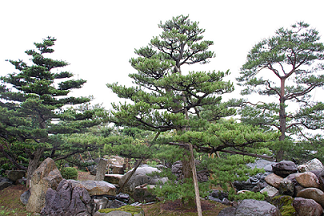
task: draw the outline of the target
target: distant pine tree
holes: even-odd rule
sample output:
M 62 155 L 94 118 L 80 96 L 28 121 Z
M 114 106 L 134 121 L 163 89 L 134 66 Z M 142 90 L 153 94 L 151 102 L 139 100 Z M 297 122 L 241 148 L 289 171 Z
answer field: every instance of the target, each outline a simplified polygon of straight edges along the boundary
M 5 147 L 4 143 L 19 143 L 28 156 L 28 164 L 27 177 L 28 183 L 33 172 L 37 168 L 45 150 L 51 150 L 51 156 L 55 155 L 55 151 L 60 149 L 55 142 L 53 136 L 49 141 L 50 135 L 76 133 L 94 125 L 99 124 L 102 120 L 96 118 L 103 109 L 99 107 L 91 109 L 85 103 L 90 101 L 90 97 L 74 97 L 68 96 L 72 89 L 76 89 L 81 88 L 86 81 L 81 79 L 76 80 L 72 79 L 73 74 L 67 71 L 55 72 L 69 64 L 64 61 L 47 58 L 47 55 L 54 52 L 52 47 L 57 39 L 48 36 L 42 43 L 34 43 L 37 49 L 35 50 L 27 50 L 26 54 L 30 56 L 32 64 L 29 65 L 21 60 L 16 61 L 8 60 L 15 67 L 17 71 L 1 78 L 0 93 L 0 108 L 1 112 L 0 123 L 0 135 L 2 139 L 1 150 L 6 156 L 12 160 L 9 149 Z M 65 105 L 80 105 L 84 106 L 80 109 L 71 108 L 65 109 Z

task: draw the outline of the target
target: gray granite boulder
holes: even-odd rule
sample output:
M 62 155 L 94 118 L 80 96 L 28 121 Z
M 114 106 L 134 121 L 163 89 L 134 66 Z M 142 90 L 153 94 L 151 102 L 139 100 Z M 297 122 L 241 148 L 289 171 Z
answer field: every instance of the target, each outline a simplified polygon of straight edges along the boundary
M 146 165 L 143 166 L 139 167 L 138 167 L 134 174 L 131 177 L 127 183 L 125 184 L 122 192 L 125 193 L 129 194 L 132 196 L 134 194 L 135 190 L 136 187 L 145 184 L 154 185 L 158 183 L 160 180 L 163 184 L 164 183 L 169 179 L 167 177 L 161 178 L 157 176 L 149 176 L 146 174 L 151 174 L 154 172 L 162 172 L 156 168 L 151 167 Z M 129 171 L 120 179 L 119 184 L 119 186 L 123 185 L 126 181 L 126 180 L 131 174 L 133 169 Z
M 251 199 L 245 199 L 238 205 L 236 209 L 235 216 L 260 216 L 281 216 L 281 214 L 278 208 L 275 206 L 265 201 L 259 201 Z

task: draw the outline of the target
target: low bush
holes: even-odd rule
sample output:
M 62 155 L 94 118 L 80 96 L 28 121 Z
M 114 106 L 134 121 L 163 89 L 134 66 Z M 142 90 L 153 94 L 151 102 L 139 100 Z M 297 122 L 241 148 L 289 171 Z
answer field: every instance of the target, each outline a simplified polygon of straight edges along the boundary
M 75 179 L 75 181 L 78 177 L 78 172 L 76 168 L 72 167 L 63 167 L 61 170 L 61 174 L 64 179 Z

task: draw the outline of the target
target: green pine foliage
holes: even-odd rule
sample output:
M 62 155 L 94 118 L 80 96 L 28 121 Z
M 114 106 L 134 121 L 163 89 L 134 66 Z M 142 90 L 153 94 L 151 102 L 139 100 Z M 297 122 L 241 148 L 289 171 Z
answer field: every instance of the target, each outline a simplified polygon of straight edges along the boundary
M 222 154 L 221 157 L 213 158 L 207 158 L 206 160 L 208 165 L 208 169 L 211 170 L 211 183 L 216 186 L 219 185 L 227 192 L 231 187 L 231 183 L 235 181 L 245 181 L 251 176 L 253 176 L 259 173 L 264 173 L 263 169 L 254 168 L 252 169 L 246 166 L 247 163 L 255 163 L 255 158 L 247 156 L 237 155 L 230 155 Z
M 62 167 L 60 171 L 63 178 L 66 179 L 72 179 L 77 180 L 78 176 L 78 172 L 76 168 L 72 167 Z

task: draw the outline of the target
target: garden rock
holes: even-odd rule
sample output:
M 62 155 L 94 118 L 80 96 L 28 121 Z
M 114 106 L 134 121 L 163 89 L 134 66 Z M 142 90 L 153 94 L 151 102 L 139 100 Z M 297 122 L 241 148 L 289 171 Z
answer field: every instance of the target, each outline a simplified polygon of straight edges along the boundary
M 3 189 L 8 187 L 12 185 L 14 183 L 9 179 L 4 177 L 0 177 L 0 190 L 4 190 Z
M 233 183 L 236 189 L 239 190 L 248 190 L 259 191 L 264 187 L 268 185 L 266 184 L 265 183 L 265 178 L 267 175 L 268 174 L 259 173 L 256 175 L 251 177 L 250 176 L 248 180 L 244 181 L 234 181 Z
M 106 174 L 104 178 L 104 181 L 108 182 L 112 184 L 118 184 L 120 180 L 123 176 L 122 174 Z
M 267 195 L 270 199 L 278 195 L 279 195 L 279 190 L 272 186 L 269 185 L 267 186 L 260 191 L 260 193 L 264 193 L 267 192 Z
M 25 206 L 28 202 L 28 200 L 30 196 L 30 190 L 29 189 L 26 191 L 22 194 L 21 193 L 20 200 Z
M 320 170 L 324 169 L 324 167 L 322 163 L 316 158 L 313 159 L 309 161 L 305 164 L 298 166 L 298 171 L 301 172 L 306 172 L 316 170 Z
M 299 197 L 296 197 L 293 202 L 293 206 L 295 209 L 298 216 L 310 216 L 308 215 L 315 216 L 321 216 L 323 212 L 323 210 L 322 206 L 313 200 L 311 199 L 307 199 Z
M 15 183 L 17 183 L 20 178 L 21 180 L 24 176 L 25 178 L 26 172 L 25 170 L 8 170 L 7 173 L 8 178 Z
M 235 216 L 245 216 L 249 215 L 258 216 L 281 216 L 281 214 L 278 208 L 275 206 L 265 201 L 261 201 L 250 199 L 245 199 L 238 205 L 236 209 Z
M 90 196 L 97 195 L 116 195 L 116 188 L 114 185 L 104 181 L 95 181 L 91 180 L 85 181 L 67 180 L 70 182 L 71 182 L 73 187 L 79 186 L 78 187 L 84 188 L 88 191 Z
M 30 195 L 28 202 L 26 206 L 26 210 L 29 212 L 35 212 L 39 213 L 41 211 L 45 204 L 45 196 L 48 188 L 55 190 L 62 179 L 62 177 L 59 171 L 56 166 L 55 161 L 50 158 L 46 158 L 41 164 L 34 172 L 31 178 L 31 182 Z
M 217 198 L 221 200 L 225 199 L 223 198 L 228 198 L 228 193 L 223 191 L 217 190 L 213 190 L 212 193 L 209 194 L 210 197 Z
M 285 177 L 289 175 L 289 174 L 296 173 L 297 171 L 297 167 L 295 163 L 291 161 L 282 161 L 272 165 L 273 172 L 277 175 L 283 177 Z
M 319 181 L 319 185 L 320 183 L 319 187 L 323 192 L 324 190 L 324 170 L 315 170 L 310 172 L 314 173 L 316 175 Z
M 220 211 L 218 215 L 219 216 L 235 216 L 236 208 L 237 207 L 228 207 L 230 208 L 226 208 Z
M 306 188 L 302 190 L 295 196 L 308 199 L 312 199 L 316 201 L 318 203 L 323 207 L 324 207 L 324 192 L 317 188 Z
M 278 189 L 280 185 L 280 183 L 283 179 L 283 177 L 281 177 L 273 173 L 265 177 L 265 181 L 270 185 Z
M 107 204 L 106 208 L 119 208 L 123 206 L 127 205 L 127 204 L 121 201 L 117 200 L 109 200 Z
M 161 178 L 156 176 L 149 176 L 146 174 L 150 174 L 154 172 L 162 172 L 156 168 L 155 168 L 148 166 L 140 166 L 142 167 L 138 167 L 134 174 L 132 176 L 126 184 L 125 184 L 122 192 L 125 193 L 129 194 L 132 196 L 134 194 L 135 190 L 136 187 L 145 184 L 156 185 L 160 180 L 163 184 L 164 183 L 169 179 L 166 177 Z M 133 169 L 129 171 L 120 179 L 119 184 L 119 186 L 123 185 L 128 177 L 129 176 L 131 175 Z
M 248 163 L 247 166 L 251 168 L 256 168 L 263 169 L 261 168 L 265 169 L 266 172 L 272 172 L 272 166 L 270 166 L 277 163 L 275 162 L 273 162 L 262 159 L 259 159 L 254 162 L 256 163 Z
M 101 158 L 100 157 L 99 163 L 97 167 L 97 169 L 95 179 L 97 181 L 103 181 L 106 173 L 107 172 L 107 168 L 108 160 Z
M 95 206 L 89 195 L 89 194 L 85 188 L 77 187 L 73 187 L 70 181 L 64 179 L 60 183 L 56 190 L 49 188 L 47 191 L 45 199 L 46 199 L 45 206 L 42 210 L 41 213 L 42 216 L 52 216 L 59 215 L 63 216 L 78 215 L 88 216 L 92 215 L 93 210 Z
M 308 188 L 310 187 L 315 188 L 319 188 L 320 184 L 318 179 L 316 175 L 314 173 L 310 172 L 305 172 L 303 173 L 299 173 L 295 175 L 295 178 L 298 183 L 302 186 Z

